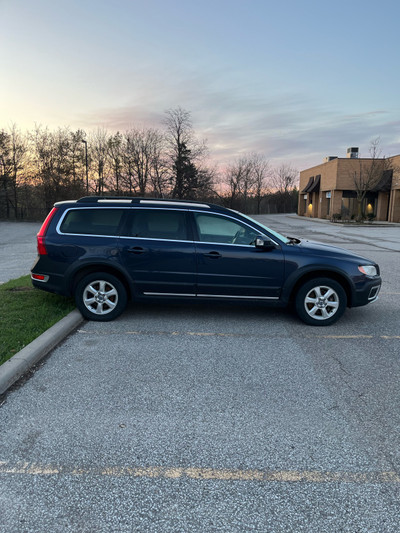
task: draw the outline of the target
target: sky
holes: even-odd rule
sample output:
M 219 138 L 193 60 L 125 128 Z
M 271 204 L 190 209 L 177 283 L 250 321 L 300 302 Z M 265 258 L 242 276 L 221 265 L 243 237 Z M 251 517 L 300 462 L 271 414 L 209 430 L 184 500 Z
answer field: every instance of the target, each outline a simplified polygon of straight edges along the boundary
M 66 126 L 87 131 L 105 128 L 111 132 L 125 131 L 132 127 L 162 127 L 165 111 L 179 106 L 190 112 L 195 133 L 207 142 L 210 160 L 222 167 L 247 153 L 261 153 L 275 166 L 286 163 L 300 170 L 322 163 L 324 156 L 345 157 L 348 146 L 358 146 L 361 156 L 368 157 L 369 142 L 379 137 L 383 156 L 400 154 L 400 43 L 399 36 L 400 2 L 396 0 L 318 0 L 108 0 L 0 0 L 0 130 L 15 124 L 22 130 L 32 130 L 37 123 L 52 129 Z

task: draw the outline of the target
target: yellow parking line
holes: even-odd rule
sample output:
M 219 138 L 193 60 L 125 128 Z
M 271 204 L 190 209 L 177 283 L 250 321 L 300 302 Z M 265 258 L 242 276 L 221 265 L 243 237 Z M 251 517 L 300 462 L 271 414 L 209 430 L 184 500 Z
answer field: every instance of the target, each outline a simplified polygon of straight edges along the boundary
M 318 338 L 339 339 L 371 339 L 375 337 L 372 335 L 308 335 L 307 338 Z
M 386 291 L 380 291 L 379 295 L 400 295 L 400 292 Z
M 363 472 L 357 472 L 306 470 L 258 470 L 224 469 L 189 467 L 160 467 L 120 466 L 90 467 L 75 466 L 71 467 L 24 462 L 12 463 L 2 461 L 0 465 L 0 474 L 19 475 L 51 476 L 60 475 L 121 477 L 167 479 L 192 479 L 202 481 L 213 480 L 228 481 L 292 483 L 296 482 L 317 483 L 347 483 L 366 484 L 370 483 L 385 484 L 400 484 L 400 475 L 393 471 Z
M 169 336 L 187 336 L 210 337 L 248 338 L 260 337 L 265 338 L 287 338 L 287 336 L 282 334 L 276 335 L 245 333 L 231 333 L 209 332 L 177 331 L 151 331 L 140 330 L 136 331 L 127 331 L 122 334 L 129 335 L 135 335 L 139 336 L 144 335 Z M 333 334 L 319 335 L 315 334 L 313 335 L 298 335 L 294 337 L 297 339 L 342 339 L 346 340 L 359 339 L 383 339 L 387 340 L 396 339 L 400 339 L 400 335 L 367 335 L 363 334 L 345 335 Z M 120 334 L 118 331 L 89 332 L 85 330 L 78 330 L 78 333 L 85 334 L 105 335 Z

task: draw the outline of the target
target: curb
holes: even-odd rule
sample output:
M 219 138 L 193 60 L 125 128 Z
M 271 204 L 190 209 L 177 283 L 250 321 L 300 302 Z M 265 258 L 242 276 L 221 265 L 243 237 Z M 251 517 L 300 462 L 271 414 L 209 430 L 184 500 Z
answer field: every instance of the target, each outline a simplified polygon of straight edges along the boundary
M 297 219 L 303 219 L 310 222 L 316 222 L 328 224 L 336 224 L 343 227 L 363 227 L 367 228 L 376 227 L 382 228 L 394 227 L 400 226 L 400 223 L 381 221 L 376 221 L 371 223 L 365 222 L 366 223 L 346 222 L 340 221 L 334 222 L 329 219 L 322 219 L 314 217 L 307 217 L 299 215 L 290 215 L 289 213 L 288 218 Z
M 4 393 L 26 372 L 43 358 L 85 320 L 77 310 L 74 310 L 55 324 L 16 354 L 10 359 L 0 366 L 0 395 Z

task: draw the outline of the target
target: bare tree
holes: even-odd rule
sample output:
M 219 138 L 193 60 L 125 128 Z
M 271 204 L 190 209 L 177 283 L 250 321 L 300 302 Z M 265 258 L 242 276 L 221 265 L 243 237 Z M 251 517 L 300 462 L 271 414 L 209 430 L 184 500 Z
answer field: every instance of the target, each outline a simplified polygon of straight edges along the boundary
M 6 212 L 6 217 L 9 218 L 10 216 L 10 195 L 9 184 L 11 172 L 10 163 L 10 154 L 11 150 L 10 145 L 10 135 L 4 130 L 0 130 L 0 166 L 1 190 L 1 194 L 4 199 L 4 203 Z
M 267 192 L 267 180 L 269 176 L 269 163 L 262 154 L 250 153 L 239 158 L 233 163 L 227 167 L 225 175 L 225 182 L 228 184 L 230 192 L 230 206 L 235 208 L 235 204 L 240 200 L 241 206 L 245 211 L 248 209 L 248 200 L 250 196 L 256 198 L 257 206 L 257 211 L 259 213 L 262 196 Z
M 191 113 L 179 107 L 166 111 L 166 117 L 164 121 L 166 128 L 166 139 L 170 170 L 171 190 L 172 197 L 181 198 L 189 198 L 207 185 L 203 180 L 205 176 L 197 169 L 197 163 L 207 150 L 204 142 L 199 142 L 195 137 L 190 114 Z
M 277 167 L 272 174 L 271 183 L 274 189 L 277 191 L 284 193 L 284 194 L 293 190 L 297 183 L 298 179 L 298 171 L 289 164 L 284 163 Z
M 109 134 L 104 128 L 99 128 L 94 132 L 92 133 L 89 140 L 90 152 L 90 159 L 93 165 L 96 176 L 95 181 L 95 192 L 100 195 L 104 193 L 106 182 L 106 177 L 109 148 L 108 144 Z
M 377 138 L 371 141 L 369 149 L 370 159 L 366 161 L 362 159 L 358 159 L 358 170 L 354 170 L 353 177 L 353 183 L 356 191 L 357 205 L 357 220 L 361 222 L 364 218 L 364 201 L 369 191 L 371 191 L 378 183 L 381 179 L 385 170 L 389 170 L 389 162 L 385 157 L 381 157 L 380 143 L 380 139 Z
M 85 188 L 86 172 L 85 151 L 84 153 L 82 142 L 86 137 L 86 133 L 82 130 L 78 129 L 77 131 L 70 133 L 70 137 L 71 141 L 70 146 L 71 171 L 72 175 L 72 181 L 74 185 L 74 188 L 76 188 L 83 192 Z
M 10 217 L 10 206 L 13 210 L 15 219 L 19 217 L 19 204 L 18 193 L 22 177 L 22 171 L 24 170 L 27 158 L 27 144 L 26 139 L 18 129 L 14 123 L 7 132 L 3 130 L 0 133 L 0 161 L 2 173 L 2 187 L 4 191 L 7 217 Z
M 299 177 L 298 171 L 289 164 L 283 163 L 272 172 L 271 177 L 271 185 L 274 191 L 278 212 L 286 212 L 293 202 L 292 201 L 293 193 L 296 189 Z
M 152 129 L 141 129 L 135 128 L 125 133 L 125 163 L 127 171 L 128 181 L 129 187 L 144 196 L 148 191 L 149 184 L 157 183 L 157 181 L 157 175 L 160 179 L 161 163 L 160 159 L 163 148 L 163 136 L 158 130 Z M 161 180 L 157 184 L 161 185 Z
M 263 155 L 257 154 L 253 154 L 252 158 L 253 160 L 254 186 L 254 196 L 256 200 L 256 205 L 257 213 L 260 214 L 261 205 L 261 201 L 263 197 L 268 191 L 268 185 L 267 181 L 270 176 L 270 167 L 268 162 Z
M 74 196 L 82 193 L 84 189 L 83 180 L 84 173 L 81 142 L 83 132 L 79 131 L 73 133 L 67 128 L 58 128 L 55 132 L 37 125 L 34 131 L 29 135 L 30 147 L 30 182 L 37 185 L 38 190 L 43 197 L 45 207 L 48 211 L 54 202 L 63 199 L 68 195 Z
M 30 169 L 32 173 L 31 177 L 33 182 L 38 188 L 43 196 L 45 209 L 49 211 L 54 201 L 55 196 L 54 191 L 57 187 L 56 179 L 58 179 L 55 172 L 54 165 L 54 161 L 53 138 L 51 133 L 48 128 L 44 128 L 40 125 L 35 125 L 35 130 L 29 135 L 31 151 L 30 149 L 31 161 Z
M 254 182 L 253 169 L 253 165 L 250 156 L 243 156 L 238 159 L 227 167 L 225 177 L 226 175 L 226 181 L 229 187 L 230 193 L 230 208 L 236 207 L 235 202 L 240 198 L 244 198 L 244 203 L 246 203 L 248 191 L 252 186 Z
M 165 136 L 158 130 L 153 130 L 153 140 L 151 154 L 151 172 L 150 177 L 152 192 L 157 196 L 162 198 L 168 195 L 170 183 L 169 182 L 169 170 L 167 158 L 165 152 Z
M 113 187 L 118 195 L 120 191 L 120 185 L 122 172 L 123 158 L 123 137 L 118 131 L 116 134 L 109 137 L 107 142 L 108 146 L 108 153 L 110 160 L 111 165 L 113 172 L 115 187 Z

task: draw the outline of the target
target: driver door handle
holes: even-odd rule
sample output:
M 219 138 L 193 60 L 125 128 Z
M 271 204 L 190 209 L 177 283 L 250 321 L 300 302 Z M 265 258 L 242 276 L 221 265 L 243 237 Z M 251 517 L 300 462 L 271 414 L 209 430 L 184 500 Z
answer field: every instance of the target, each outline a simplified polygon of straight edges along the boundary
M 218 259 L 222 257 L 223 256 L 219 253 L 220 252 L 214 251 L 211 252 L 202 254 L 206 257 L 213 259 Z
M 147 249 L 137 246 L 129 248 L 127 250 L 129 253 L 140 254 L 147 252 Z

